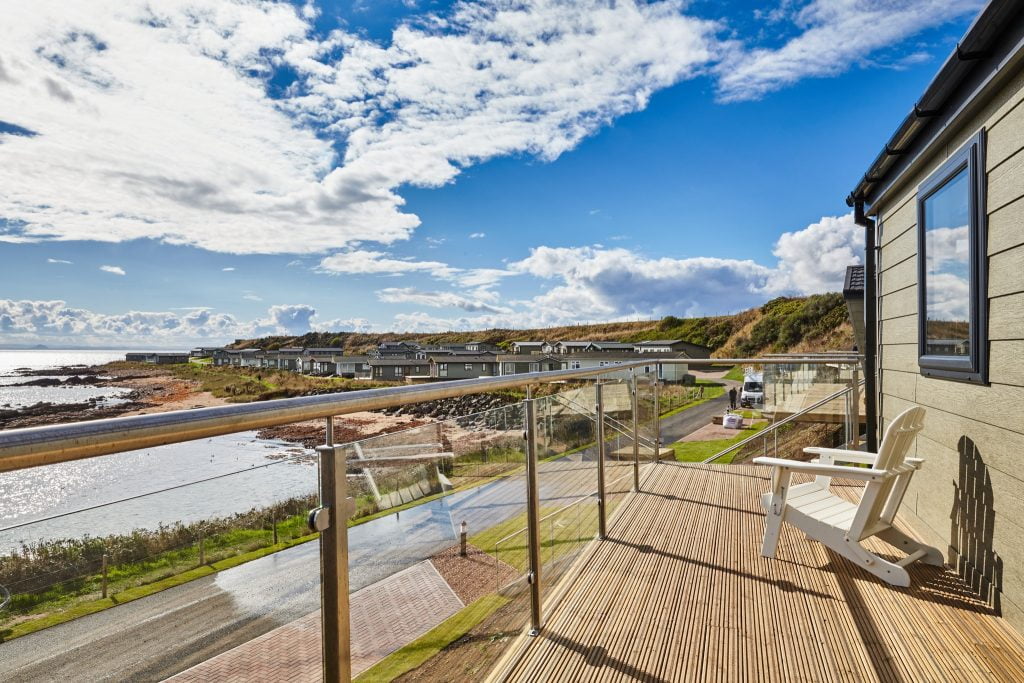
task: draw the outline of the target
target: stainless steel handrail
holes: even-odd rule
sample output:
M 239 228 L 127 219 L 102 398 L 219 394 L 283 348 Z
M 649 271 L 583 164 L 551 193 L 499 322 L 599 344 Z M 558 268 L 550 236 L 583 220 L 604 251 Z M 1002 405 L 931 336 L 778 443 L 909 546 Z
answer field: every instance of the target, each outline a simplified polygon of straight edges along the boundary
M 429 384 L 373 389 L 344 393 L 282 399 L 253 403 L 205 408 L 0 431 L 0 472 L 10 471 L 85 458 L 182 442 L 313 419 L 498 390 L 522 387 L 533 384 L 588 378 L 644 366 L 675 364 L 694 366 L 751 364 L 802 363 L 821 364 L 823 359 L 661 359 L 654 357 L 648 360 L 625 362 L 619 365 L 585 369 L 573 369 L 441 382 Z M 860 361 L 857 355 L 845 359 L 851 363 Z
M 829 395 L 813 404 L 794 413 L 779 421 L 773 423 L 766 428 L 737 443 L 732 445 L 704 460 L 700 464 L 709 464 L 729 453 L 742 447 L 748 443 L 763 437 L 803 415 L 813 410 L 839 398 L 852 391 L 853 386 L 848 386 Z M 865 380 L 859 380 L 858 386 L 864 386 Z

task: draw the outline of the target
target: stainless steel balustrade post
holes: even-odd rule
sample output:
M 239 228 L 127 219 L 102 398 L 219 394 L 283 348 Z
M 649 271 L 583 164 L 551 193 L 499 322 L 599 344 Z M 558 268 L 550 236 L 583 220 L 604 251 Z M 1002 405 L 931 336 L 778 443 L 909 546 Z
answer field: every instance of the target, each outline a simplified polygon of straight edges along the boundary
M 318 447 L 320 480 L 320 514 L 328 513 L 326 526 L 320 525 L 322 651 L 322 670 L 325 683 L 347 682 L 351 680 L 351 664 L 347 527 L 348 510 L 346 470 L 344 451 L 329 445 Z
M 661 374 L 656 370 L 653 388 L 653 423 L 654 445 L 654 462 L 660 462 L 661 441 L 660 418 L 660 381 L 657 377 Z M 656 367 L 660 369 L 660 363 Z
M 635 371 L 631 371 L 631 386 L 632 430 L 633 462 L 633 492 L 639 491 L 639 432 L 638 409 L 638 385 L 637 376 Z
M 605 460 L 606 448 L 604 418 L 603 391 L 603 384 L 598 380 L 595 385 L 597 429 L 596 433 L 597 447 L 597 473 L 598 477 L 597 488 L 598 518 L 598 531 L 599 539 L 604 540 L 607 536 L 607 527 L 605 478 Z
M 542 563 L 540 541 L 540 514 L 537 451 L 537 420 L 535 399 L 525 399 L 526 476 L 527 490 L 527 529 L 529 556 L 531 599 L 531 635 L 538 635 L 542 626 L 541 601 L 542 575 Z

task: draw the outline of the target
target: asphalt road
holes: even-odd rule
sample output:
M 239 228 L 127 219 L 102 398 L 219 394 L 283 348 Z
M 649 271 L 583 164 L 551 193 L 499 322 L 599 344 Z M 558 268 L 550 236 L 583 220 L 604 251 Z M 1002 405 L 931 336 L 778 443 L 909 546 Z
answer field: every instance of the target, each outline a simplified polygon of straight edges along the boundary
M 319 608 L 319 544 L 307 543 L 106 611 L 100 612 L 0 645 L 0 681 L 103 681 L 153 681 L 165 678 Z M 522 475 L 509 477 L 352 528 L 349 532 L 351 590 L 357 590 L 414 564 L 457 542 L 457 524 L 465 519 L 471 531 L 484 529 L 524 511 L 525 481 Z M 539 472 L 542 505 L 558 506 L 596 488 L 596 463 L 593 449 L 541 465 Z M 711 416 L 727 407 L 727 397 L 713 400 L 661 421 L 663 442 L 669 443 L 708 423 Z M 628 471 L 624 464 L 613 468 Z

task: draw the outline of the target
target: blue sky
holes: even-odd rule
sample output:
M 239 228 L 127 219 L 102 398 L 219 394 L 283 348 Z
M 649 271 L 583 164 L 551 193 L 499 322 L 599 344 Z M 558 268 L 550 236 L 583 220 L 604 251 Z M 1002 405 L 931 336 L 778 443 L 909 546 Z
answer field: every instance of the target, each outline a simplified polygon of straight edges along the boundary
M 862 238 L 842 201 L 968 25 L 980 4 L 901 0 L 884 3 L 819 0 L 773 4 L 732 2 L 502 3 L 351 2 L 306 4 L 185 0 L 161 5 L 158 16 L 143 3 L 94 3 L 87 8 L 56 3 L 15 10 L 0 31 L 0 274 L 0 343 L 183 343 L 313 329 L 467 329 L 732 312 L 780 295 L 835 290 L 845 266 L 861 258 Z

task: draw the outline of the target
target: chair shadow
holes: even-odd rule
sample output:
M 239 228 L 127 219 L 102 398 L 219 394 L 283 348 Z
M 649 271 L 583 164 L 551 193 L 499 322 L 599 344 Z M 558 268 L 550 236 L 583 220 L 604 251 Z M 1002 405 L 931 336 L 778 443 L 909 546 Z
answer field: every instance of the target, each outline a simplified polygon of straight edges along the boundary
M 1001 598 L 1003 575 L 1003 561 L 994 549 L 994 526 L 996 520 L 992 482 L 988 469 L 976 444 L 968 436 L 962 436 L 958 442 L 959 468 L 953 504 L 950 513 L 951 523 L 949 553 L 950 561 L 976 598 L 985 602 L 995 614 L 1001 615 Z

